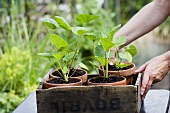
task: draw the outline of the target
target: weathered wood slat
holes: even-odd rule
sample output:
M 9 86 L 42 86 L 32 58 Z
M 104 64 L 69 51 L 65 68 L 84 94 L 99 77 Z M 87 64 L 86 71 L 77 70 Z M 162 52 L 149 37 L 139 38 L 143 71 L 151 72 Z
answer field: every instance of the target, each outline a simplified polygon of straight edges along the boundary
M 140 90 L 142 81 L 142 74 L 139 74 L 137 78 L 135 86 L 136 85 L 137 86 L 137 90 L 138 100 L 137 98 L 138 103 L 137 101 L 138 105 L 137 103 L 138 110 L 140 110 L 142 103 L 141 97 L 140 92 L 141 94 Z
M 139 88 L 141 80 L 141 74 L 139 74 L 135 85 L 117 86 L 82 86 L 62 87 L 58 87 L 47 89 L 42 89 L 42 84 L 38 87 L 36 93 L 37 105 L 37 109 L 38 113 L 136 113 L 140 111 L 141 102 L 140 101 L 140 90 Z

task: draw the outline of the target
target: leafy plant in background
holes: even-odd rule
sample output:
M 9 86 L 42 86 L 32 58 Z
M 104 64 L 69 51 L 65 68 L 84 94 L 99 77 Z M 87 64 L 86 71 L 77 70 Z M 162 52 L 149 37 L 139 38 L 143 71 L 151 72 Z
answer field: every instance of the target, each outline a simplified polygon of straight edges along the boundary
M 5 52 L 5 54 L 1 55 L 0 58 L 0 62 L 1 66 L 0 71 L 0 88 L 1 86 L 0 93 L 0 111 L 1 113 L 5 112 L 9 112 L 13 111 L 28 94 L 36 89 L 37 85 L 35 84 L 30 85 L 30 82 L 26 75 L 30 56 L 30 51 L 23 51 L 20 49 L 16 47 L 12 47 L 10 52 Z M 7 96 L 9 97 L 4 97 Z M 21 57 L 18 57 L 19 56 Z
M 102 66 L 102 69 L 104 73 L 104 77 L 106 78 L 110 77 L 108 75 L 108 65 L 111 61 L 115 65 L 118 70 L 119 70 L 125 67 L 129 66 L 129 64 L 123 62 L 122 59 L 126 59 L 128 62 L 132 62 L 132 57 L 137 54 L 136 47 L 134 45 L 126 46 L 122 49 L 124 49 L 123 51 L 119 51 L 118 49 L 121 45 L 125 44 L 126 40 L 126 37 L 122 36 L 121 37 L 113 38 L 115 33 L 118 29 L 121 26 L 119 25 L 115 27 L 114 27 L 107 32 L 99 35 L 98 39 L 96 41 L 98 40 L 99 42 L 95 48 L 94 53 L 95 56 Z M 113 60 L 112 58 L 114 54 L 114 52 L 110 50 L 112 49 L 116 50 L 115 54 L 116 58 Z M 93 64 L 92 65 L 97 68 L 99 67 Z M 105 70 L 107 71 L 104 71 L 104 66 L 106 67 Z
M 0 95 L 5 95 L 10 97 L 8 97 L 4 98 L 4 96 L 0 96 L 0 112 L 11 113 L 20 103 L 28 94 L 36 90 L 40 77 L 41 79 L 48 70 L 51 66 L 50 62 L 44 61 L 42 62 L 40 58 L 36 55 L 38 50 L 39 51 L 44 51 L 46 45 L 48 40 L 48 34 L 44 33 L 44 29 L 42 28 L 40 23 L 35 26 L 35 23 L 37 22 L 33 21 L 27 24 L 27 20 L 24 16 L 24 11 L 21 10 L 25 7 L 22 4 L 20 8 L 21 11 L 19 11 L 19 7 L 17 1 L 11 1 L 10 7 L 7 7 L 8 11 L 7 12 L 5 6 L 8 6 L 9 4 L 3 5 L 4 7 L 2 15 L 0 18 L 0 62 L 2 67 L 0 69 Z M 41 43 L 41 46 L 37 46 L 37 43 Z M 42 37 L 43 35 L 43 40 L 41 39 Z M 21 1 L 21 3 L 23 2 L 25 1 Z M 41 31 L 40 33 L 40 27 Z M 45 49 L 48 50 L 48 48 Z M 11 101 L 8 100 L 10 99 Z
M 55 29 L 59 27 L 59 26 L 65 30 L 67 35 L 67 32 L 71 32 L 76 35 L 78 36 L 77 44 L 75 50 L 70 50 L 69 48 L 69 44 L 62 38 L 59 35 L 55 34 L 51 34 L 50 37 L 50 41 L 52 45 L 56 50 L 56 52 L 54 53 L 40 53 L 38 54 L 46 57 L 50 60 L 51 58 L 55 58 L 57 63 L 59 67 L 59 69 L 61 69 L 63 74 L 60 73 L 58 69 L 58 71 L 67 83 L 68 81 L 69 76 L 68 76 L 71 69 L 72 68 L 79 51 L 79 47 L 81 44 L 81 39 L 89 29 L 86 27 L 71 27 L 68 23 L 64 18 L 59 16 L 55 16 L 54 19 L 50 18 L 42 18 L 42 20 L 46 25 L 47 26 L 51 29 Z M 83 26 L 87 26 L 88 23 L 98 18 L 98 16 L 86 14 L 79 14 L 76 18 L 77 21 L 83 24 L 85 25 Z M 84 64 L 80 62 L 79 65 L 81 67 L 87 69 L 87 68 Z M 55 65 L 54 66 L 57 68 Z
M 0 63 L 2 67 L 0 69 L 0 80 L 1 92 L 8 92 L 14 88 L 17 94 L 22 94 L 22 90 L 24 87 L 25 81 L 26 83 L 24 76 L 22 75 L 25 75 L 26 64 L 29 59 L 30 55 L 31 55 L 29 51 L 22 51 L 18 48 L 16 47 L 12 47 L 11 50 L 11 52 L 6 52 L 5 54 L 1 55 L 0 60 L 1 58 Z M 18 57 L 19 56 L 21 57 Z
M 42 77 L 45 72 L 47 72 L 46 67 L 50 67 L 52 65 L 45 61 L 43 63 L 37 55 L 37 51 L 44 51 L 45 49 L 47 50 L 52 48 L 45 48 L 45 44 L 46 46 L 48 43 L 48 33 L 45 33 L 46 30 L 42 28 L 42 24 L 39 24 L 35 25 L 36 21 L 32 21 L 29 25 L 27 22 L 27 20 L 22 12 L 22 10 L 19 14 L 18 3 L 14 1 L 11 1 L 11 7 L 9 8 L 10 14 L 11 15 L 7 15 L 7 12 L 4 12 L 1 19 L 0 32 L 1 33 L 0 38 L 0 44 L 1 48 L 0 49 L 0 53 L 3 54 L 6 52 L 10 52 L 12 47 L 15 46 L 19 48 L 24 51 L 30 51 L 30 56 L 26 67 L 28 67 L 27 73 L 25 76 L 29 79 L 31 84 L 33 84 L 38 83 L 38 82 L 37 78 Z M 37 43 L 41 43 L 41 45 L 37 47 Z M 10 20 L 9 20 L 5 18 L 10 18 Z M 21 7 L 24 7 L 20 9 L 22 9 L 25 7 L 23 6 Z M 23 2 L 22 0 L 21 3 Z M 41 33 L 40 31 L 41 29 Z
M 25 97 L 21 97 L 17 95 L 16 95 L 14 91 L 11 91 L 7 93 L 0 93 L 0 98 L 1 96 L 0 101 L 0 113 L 10 113 L 21 103 L 24 98 Z

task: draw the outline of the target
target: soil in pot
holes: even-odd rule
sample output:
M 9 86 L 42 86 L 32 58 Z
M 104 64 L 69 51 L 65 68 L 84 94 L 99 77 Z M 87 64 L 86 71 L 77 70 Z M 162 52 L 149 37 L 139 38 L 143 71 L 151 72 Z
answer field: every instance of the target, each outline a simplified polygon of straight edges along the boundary
M 108 64 L 108 71 L 109 69 L 108 74 L 111 75 L 120 75 L 126 77 L 127 83 L 127 85 L 131 85 L 132 84 L 133 76 L 134 73 L 136 68 L 135 69 L 135 65 L 133 63 L 129 63 L 130 65 L 121 69 L 117 69 L 115 65 L 112 65 Z M 101 69 L 101 65 L 99 68 L 99 73 L 102 77 L 103 75 L 103 70 Z M 104 68 L 105 70 L 105 67 Z
M 78 77 L 82 79 L 83 83 L 87 81 L 87 72 L 83 70 L 79 69 L 75 69 L 73 67 L 70 71 L 70 72 L 68 76 L 71 77 Z M 56 70 L 50 73 L 50 77 L 56 77 L 54 78 L 58 77 L 62 77 L 61 74 L 63 75 L 62 71 L 59 69 L 57 72 Z
M 59 78 L 57 77 L 62 77 L 61 74 L 63 75 L 62 71 L 61 70 L 60 68 L 59 70 L 55 70 L 50 73 L 50 79 L 52 77 L 57 78 L 55 77 Z
M 69 78 L 67 83 L 63 78 L 55 78 L 53 79 L 52 79 L 48 81 L 47 82 L 47 83 L 56 84 L 67 84 L 79 82 L 81 80 L 74 78 Z
M 68 82 L 66 82 L 63 78 L 59 77 L 57 78 L 50 78 L 43 83 L 45 84 L 43 84 L 46 89 L 51 88 L 49 87 L 63 86 L 81 86 L 82 84 L 82 80 L 79 78 L 74 77 L 70 77 L 68 80 Z
M 134 66 L 130 65 L 121 69 L 117 69 L 115 65 L 112 65 L 108 64 L 108 70 L 110 71 L 114 71 L 125 70 L 129 69 L 133 67 Z M 106 69 L 106 67 L 104 66 L 105 71 Z
M 125 78 L 123 78 L 120 76 L 110 76 L 109 78 L 99 77 L 95 79 L 91 79 L 90 83 L 91 82 L 96 83 L 111 83 L 121 81 Z
M 83 70 L 77 69 L 71 69 L 69 75 L 69 76 L 73 77 L 77 77 L 85 74 L 87 73 Z
M 126 85 L 126 78 L 118 75 L 114 75 L 116 76 L 109 76 L 109 78 L 105 78 L 102 76 L 94 77 L 88 80 L 88 84 L 91 85 L 109 85 L 113 86 L 120 85 Z

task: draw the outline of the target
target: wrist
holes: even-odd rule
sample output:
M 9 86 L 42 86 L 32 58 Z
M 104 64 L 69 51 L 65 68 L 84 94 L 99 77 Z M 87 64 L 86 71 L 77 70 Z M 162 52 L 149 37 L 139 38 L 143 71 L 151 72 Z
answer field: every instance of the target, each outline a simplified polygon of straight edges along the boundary
M 165 60 L 170 61 L 170 51 L 167 52 L 163 54 L 165 59 Z
M 170 71 L 170 51 L 169 51 L 165 53 L 164 52 L 163 56 L 165 60 L 167 63 L 169 69 Z

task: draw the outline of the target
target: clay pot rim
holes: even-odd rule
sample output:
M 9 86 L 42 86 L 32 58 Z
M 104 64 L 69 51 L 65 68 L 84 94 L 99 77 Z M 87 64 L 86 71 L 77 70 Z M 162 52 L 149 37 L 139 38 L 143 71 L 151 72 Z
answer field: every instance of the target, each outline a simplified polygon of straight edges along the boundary
M 71 78 L 75 78 L 81 80 L 78 82 L 66 84 L 60 84 L 48 83 L 47 81 L 51 80 L 52 79 L 62 78 L 63 77 L 58 77 L 56 78 L 50 78 L 46 80 L 45 79 L 44 85 L 47 84 L 47 85 L 56 86 L 69 86 L 79 83 L 83 82 L 82 81 L 82 79 L 77 77 L 69 77 Z
M 131 64 L 133 66 L 131 68 L 123 70 L 114 71 L 108 70 L 108 72 L 114 72 L 117 73 L 115 72 L 120 73 L 125 72 L 133 70 L 135 71 L 136 69 L 136 67 L 134 63 L 126 62 L 123 63 Z M 101 64 L 99 67 L 99 70 L 103 71 L 101 68 Z M 125 76 L 129 76 L 131 75 L 127 75 Z M 105 70 L 104 69 L 104 71 L 105 71 Z
M 55 73 L 53 72 L 60 70 L 58 69 L 59 70 L 54 70 L 50 72 L 50 74 L 49 74 L 51 78 L 61 78 L 59 76 L 55 76 L 51 74 L 53 73 Z M 87 75 L 87 71 L 82 69 L 75 68 L 73 69 L 84 71 L 86 73 L 84 74 L 76 77 L 85 76 Z
M 126 78 L 122 76 L 121 77 L 125 79 L 122 80 L 117 82 L 109 83 L 94 83 L 89 81 L 92 79 L 99 78 L 100 77 L 104 77 L 102 76 L 99 76 L 95 77 L 88 79 L 88 84 L 90 85 L 104 86 L 119 86 L 121 82 L 122 84 L 124 81 L 126 86 Z M 90 83 L 91 84 L 89 84 L 89 83 Z M 122 86 L 122 85 L 121 84 L 121 86 Z

